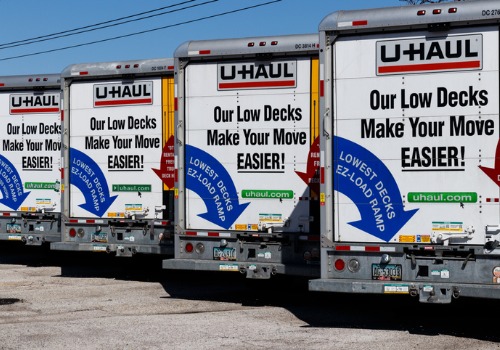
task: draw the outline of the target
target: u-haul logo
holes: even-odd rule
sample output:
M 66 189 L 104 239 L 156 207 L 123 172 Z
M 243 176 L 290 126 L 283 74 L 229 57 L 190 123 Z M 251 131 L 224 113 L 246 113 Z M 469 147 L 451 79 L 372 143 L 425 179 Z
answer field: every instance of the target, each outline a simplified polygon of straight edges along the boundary
M 144 82 L 124 83 L 118 83 L 98 84 L 94 85 L 94 107 L 105 107 L 131 105 L 138 105 L 153 104 L 153 85 L 152 81 L 142 81 Z
M 389 41 L 378 41 L 376 46 L 377 52 L 377 75 L 382 75 L 408 73 L 433 72 L 437 71 L 478 70 L 482 69 L 482 35 L 478 34 L 468 35 L 426 39 L 427 38 Z
M 55 93 L 51 93 L 37 94 L 33 93 L 31 94 L 11 94 L 9 102 L 10 106 L 9 110 L 11 115 L 18 114 L 26 114 L 49 113 L 60 113 L 60 94 Z
M 261 63 L 248 62 L 246 63 L 230 63 L 218 65 L 218 90 L 251 89 L 284 88 L 294 88 L 297 84 L 297 61 L 277 61 Z

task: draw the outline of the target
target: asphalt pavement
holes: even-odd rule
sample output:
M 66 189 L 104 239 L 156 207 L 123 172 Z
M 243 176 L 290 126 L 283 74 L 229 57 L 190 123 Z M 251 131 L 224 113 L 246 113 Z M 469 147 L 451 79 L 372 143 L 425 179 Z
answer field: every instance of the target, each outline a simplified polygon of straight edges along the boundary
M 307 288 L 307 280 L 278 276 L 270 280 L 260 281 L 247 280 L 237 273 L 225 272 L 211 273 L 162 270 L 161 265 L 162 256 L 136 256 L 132 258 L 118 258 L 102 253 L 50 251 L 47 247 L 31 247 L 0 241 L 0 349 L 197 349 L 359 349 L 500 349 L 500 335 L 494 318 L 500 305 L 498 301 L 460 298 L 447 305 L 423 304 L 408 296 L 357 295 L 309 292 Z

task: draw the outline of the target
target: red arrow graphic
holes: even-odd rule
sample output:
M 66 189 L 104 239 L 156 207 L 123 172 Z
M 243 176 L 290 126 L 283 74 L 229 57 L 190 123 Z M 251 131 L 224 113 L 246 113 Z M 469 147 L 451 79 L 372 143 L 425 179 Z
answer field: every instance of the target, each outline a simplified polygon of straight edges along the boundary
M 152 169 L 169 189 L 173 189 L 174 185 L 174 137 L 170 136 L 168 140 L 165 144 L 163 148 L 160 164 L 160 169 Z
M 484 166 L 479 166 L 479 168 L 489 176 L 497 185 L 498 186 L 500 186 L 500 139 L 497 144 L 496 152 L 495 157 L 495 164 L 494 168 L 482 167 Z
M 307 184 L 308 184 L 311 190 L 311 197 L 317 196 L 319 193 L 319 172 L 320 164 L 319 141 L 319 137 L 317 137 L 311 146 L 308 157 L 307 166 L 307 172 L 302 172 L 296 171 L 296 174 Z

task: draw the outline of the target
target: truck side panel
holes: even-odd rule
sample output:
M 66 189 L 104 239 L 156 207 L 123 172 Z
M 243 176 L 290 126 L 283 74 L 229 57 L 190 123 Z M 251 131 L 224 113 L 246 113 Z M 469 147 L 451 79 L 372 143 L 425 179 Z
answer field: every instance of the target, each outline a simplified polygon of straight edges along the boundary
M 321 279 L 310 280 L 309 290 L 352 293 L 407 294 L 417 297 L 422 303 L 449 303 L 460 296 L 498 299 L 500 295 L 500 218 L 498 168 L 499 136 L 499 33 L 497 13 L 487 10 L 498 5 L 498 1 L 472 1 L 420 6 L 418 12 L 412 6 L 336 13 L 326 17 L 320 25 L 321 64 L 325 80 L 325 95 L 321 101 L 322 121 L 325 128 L 321 138 L 322 180 Z
M 137 253 L 169 255 L 173 253 L 174 147 L 174 93 L 173 60 L 167 59 L 98 63 L 69 66 L 63 73 L 66 117 L 64 122 L 65 134 L 65 170 L 64 215 L 62 234 L 62 242 L 50 245 L 52 249 L 103 252 L 129 257 Z
M 38 245 L 47 242 L 60 240 L 61 186 L 61 102 L 60 78 L 48 85 L 48 78 L 44 78 L 47 87 L 40 83 L 38 87 L 30 86 L 29 77 L 2 77 L 2 87 L 0 91 L 0 110 L 2 141 L 0 156 L 0 189 L 1 193 L 0 206 L 0 225 L 2 229 L 0 233 L 0 240 L 22 241 L 27 244 Z
M 450 239 L 455 243 L 485 244 L 485 225 L 498 223 L 498 184 L 489 178 L 487 168 L 494 168 L 499 132 L 498 105 L 498 31 L 491 28 L 470 28 L 448 32 L 446 38 L 442 34 L 414 33 L 410 36 L 395 35 L 353 37 L 335 44 L 335 77 L 336 93 L 334 101 L 336 119 L 334 160 L 335 168 L 333 181 L 336 190 L 335 213 L 337 225 L 335 232 L 337 241 L 354 242 L 429 243 L 433 241 Z M 410 70 L 399 74 L 379 73 L 367 64 L 351 65 L 352 52 L 356 52 L 366 62 L 377 62 L 376 53 L 385 48 L 419 46 L 425 41 L 428 46 L 435 42 L 434 50 L 449 47 L 456 57 L 461 46 L 465 50 L 468 44 L 472 61 L 480 61 L 481 66 L 475 69 L 459 68 L 471 59 L 449 60 L 445 69 L 426 71 L 426 66 L 405 68 L 400 61 L 390 69 Z M 476 228 L 474 235 L 466 232 Z M 482 55 L 486 47 L 488 54 Z
M 267 227 L 282 232 L 309 232 L 309 185 L 298 174 L 307 170 L 311 147 L 310 118 L 310 82 L 311 64 L 310 59 L 290 59 L 271 63 L 294 72 L 297 77 L 291 88 L 252 89 L 236 88 L 220 88 L 216 81 L 217 71 L 224 64 L 210 63 L 192 64 L 187 67 L 187 79 L 191 82 L 187 87 L 186 110 L 186 128 L 188 153 L 186 157 L 187 177 L 187 229 L 236 230 L 265 231 Z M 244 63 L 225 64 L 226 69 L 243 67 Z
M 319 276 L 319 65 L 316 34 L 281 37 L 249 38 L 189 42 L 180 46 L 176 53 L 176 80 L 178 97 L 176 154 L 178 163 L 178 194 L 176 206 L 175 258 L 163 261 L 163 268 L 174 269 L 240 272 L 248 278 L 266 279 L 275 274 Z
M 155 213 L 154 205 L 162 203 L 163 182 L 153 169 L 159 168 L 162 155 L 163 138 L 161 82 L 160 78 L 148 78 L 143 80 L 135 80 L 133 85 L 116 80 L 103 83 L 91 82 L 76 82 L 71 85 L 70 99 L 71 113 L 69 118 L 71 171 L 70 178 L 70 217 L 75 218 L 93 217 L 112 218 L 126 218 L 137 214 L 146 219 L 155 218 L 162 219 L 162 212 Z

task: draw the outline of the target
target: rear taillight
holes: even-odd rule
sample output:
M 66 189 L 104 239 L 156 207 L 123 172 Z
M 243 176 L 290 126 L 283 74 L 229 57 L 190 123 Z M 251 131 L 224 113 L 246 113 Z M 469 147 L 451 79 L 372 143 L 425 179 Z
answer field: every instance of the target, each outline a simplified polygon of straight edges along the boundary
M 334 266 L 337 271 L 343 271 L 345 268 L 345 261 L 342 259 L 338 259 L 334 261 Z
M 194 249 L 193 244 L 191 243 L 187 243 L 185 246 L 185 251 L 188 253 L 192 253 Z
M 73 238 L 76 236 L 76 229 L 72 228 L 69 230 L 69 236 Z

